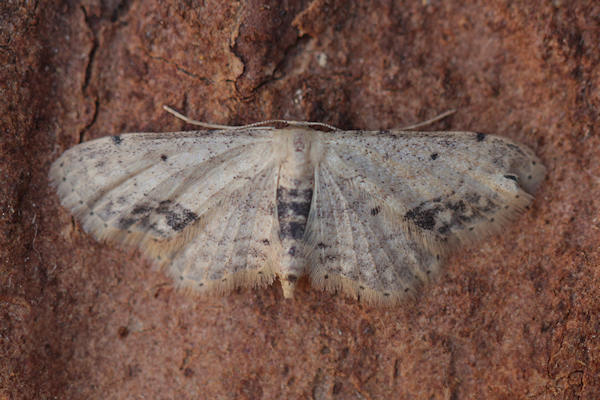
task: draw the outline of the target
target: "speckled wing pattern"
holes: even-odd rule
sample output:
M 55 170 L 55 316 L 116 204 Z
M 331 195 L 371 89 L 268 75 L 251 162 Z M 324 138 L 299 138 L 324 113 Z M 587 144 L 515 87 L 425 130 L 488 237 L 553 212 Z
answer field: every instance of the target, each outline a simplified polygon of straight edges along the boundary
M 312 281 L 316 286 L 331 289 L 339 288 L 352 295 L 377 303 L 394 303 L 407 293 L 412 293 L 437 272 L 445 255 L 459 244 L 469 243 L 496 231 L 507 222 L 515 218 L 531 201 L 533 193 L 544 177 L 545 169 L 536 156 L 527 148 L 502 137 L 466 132 L 342 132 L 323 138 L 325 149 L 316 172 L 314 199 L 309 217 L 309 248 Z
M 274 278 L 271 246 L 264 246 L 272 240 L 277 169 L 270 151 L 273 132 L 269 128 L 249 131 L 229 130 L 217 133 L 202 131 L 163 133 L 134 133 L 102 138 L 81 144 L 67 151 L 51 166 L 50 179 L 56 187 L 63 206 L 71 210 L 82 223 L 83 228 L 97 239 L 137 246 L 159 266 L 165 267 L 179 285 L 193 289 L 226 292 L 238 284 L 244 285 L 248 279 L 253 283 L 270 283 Z
M 57 189 L 62 204 L 77 216 L 85 230 L 98 239 L 137 246 L 181 286 L 202 293 L 226 293 L 235 287 L 264 286 L 279 277 L 286 297 L 291 297 L 298 277 L 308 275 L 314 286 L 344 293 L 374 304 L 395 304 L 408 294 L 414 293 L 438 271 L 445 256 L 460 244 L 466 244 L 495 231 L 522 212 L 532 200 L 532 194 L 544 178 L 545 170 L 538 158 L 526 147 L 497 136 L 465 132 L 332 131 L 324 132 L 290 122 L 292 128 L 278 129 L 270 127 L 165 133 L 135 133 L 103 138 L 78 145 L 64 153 L 51 167 L 50 180 Z

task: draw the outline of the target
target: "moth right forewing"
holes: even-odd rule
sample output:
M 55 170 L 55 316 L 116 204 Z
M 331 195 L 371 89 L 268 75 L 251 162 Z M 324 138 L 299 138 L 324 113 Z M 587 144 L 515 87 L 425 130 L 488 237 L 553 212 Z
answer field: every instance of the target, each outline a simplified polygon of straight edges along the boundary
M 408 294 L 413 293 L 437 271 L 441 258 L 412 238 L 397 220 L 397 216 L 387 214 L 372 198 L 344 180 L 333 167 L 326 161 L 319 165 L 317 172 L 315 203 L 312 212 L 315 217 L 309 219 L 310 240 L 310 272 L 311 280 L 315 286 L 332 291 L 341 290 L 354 297 L 359 297 L 373 303 L 393 303 Z
M 543 177 L 544 171 L 540 161 L 528 148 L 499 137 L 466 132 L 417 132 L 395 133 L 369 132 L 345 132 L 339 135 L 328 137 L 327 144 L 332 158 L 342 165 L 336 169 L 354 177 L 353 182 L 367 193 L 376 193 L 384 198 L 386 206 L 401 217 L 401 222 L 431 249 L 451 247 L 465 241 L 473 241 L 487 233 L 499 230 L 502 225 L 512 219 L 528 205 L 532 197 L 526 190 L 534 191 Z

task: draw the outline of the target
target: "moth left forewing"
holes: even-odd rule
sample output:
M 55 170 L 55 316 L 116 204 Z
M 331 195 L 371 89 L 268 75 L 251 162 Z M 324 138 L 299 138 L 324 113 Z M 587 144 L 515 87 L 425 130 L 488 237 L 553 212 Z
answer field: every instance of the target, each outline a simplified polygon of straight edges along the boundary
M 215 229 L 214 224 L 234 213 L 233 207 L 246 212 L 253 209 L 247 202 L 252 193 L 256 193 L 251 202 L 274 201 L 276 165 L 272 153 L 272 129 L 256 128 L 206 132 L 152 133 L 127 134 L 90 141 L 66 151 L 53 165 L 50 172 L 50 178 L 58 193 L 62 204 L 73 212 L 87 232 L 102 240 L 128 245 L 136 245 L 158 265 L 172 265 L 191 242 L 201 247 L 205 245 L 194 240 Z M 235 265 L 236 271 L 224 271 L 238 274 L 233 283 L 246 282 L 250 284 L 271 281 L 268 264 L 264 262 L 265 274 L 253 280 L 257 261 L 251 258 L 270 258 L 256 252 L 252 242 L 238 240 L 236 253 L 248 253 L 248 271 L 240 271 L 240 262 Z M 257 222 L 257 213 L 253 216 L 239 217 L 241 227 L 256 233 L 257 227 L 248 228 L 248 224 Z M 230 284 L 213 285 L 214 291 L 227 291 Z M 198 266 L 206 266 L 211 260 L 197 259 Z M 272 213 L 272 209 L 265 206 L 261 215 Z
M 250 132 L 232 132 L 226 131 L 206 132 L 138 133 L 107 137 L 84 143 L 68 150 L 51 166 L 50 177 L 51 183 L 56 187 L 62 205 L 71 210 L 82 222 L 84 229 L 99 239 L 120 241 L 132 237 L 147 235 L 162 238 L 176 233 L 203 213 L 202 204 L 211 204 L 207 200 L 229 183 L 233 184 L 242 181 L 234 178 L 241 172 L 250 170 L 257 158 L 256 154 L 264 153 L 270 140 L 271 132 L 267 130 L 254 130 Z M 199 184 L 203 185 L 199 194 L 187 189 Z M 120 231 L 127 235 L 113 238 L 112 233 Z M 212 185 L 206 185 L 202 181 L 212 181 Z

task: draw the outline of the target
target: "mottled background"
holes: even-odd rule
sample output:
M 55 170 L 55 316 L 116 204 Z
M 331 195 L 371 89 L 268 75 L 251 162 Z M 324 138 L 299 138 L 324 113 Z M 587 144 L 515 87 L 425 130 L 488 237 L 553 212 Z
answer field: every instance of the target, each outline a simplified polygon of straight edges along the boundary
M 213 398 L 414 399 L 600 399 L 600 68 L 600 4 L 597 0 L 494 1 L 422 0 L 340 1 L 197 0 L 7 1 L 0 2 L 0 399 L 111 399 L 134 398 L 177 399 Z M 47 168 L 64 150 L 82 141 L 123 132 L 192 129 L 160 109 L 166 103 L 197 119 L 224 124 L 247 123 L 270 118 L 313 120 L 348 128 L 391 128 L 420 121 L 455 107 L 457 114 L 430 127 L 502 134 L 532 147 L 548 167 L 548 175 L 530 211 L 502 234 L 454 255 L 439 278 L 416 299 L 393 309 L 374 309 L 343 297 L 321 293 L 303 282 L 294 301 L 283 300 L 278 283 L 266 290 L 239 290 L 224 298 L 202 299 L 184 296 L 135 251 L 97 243 L 82 231 L 48 186 Z

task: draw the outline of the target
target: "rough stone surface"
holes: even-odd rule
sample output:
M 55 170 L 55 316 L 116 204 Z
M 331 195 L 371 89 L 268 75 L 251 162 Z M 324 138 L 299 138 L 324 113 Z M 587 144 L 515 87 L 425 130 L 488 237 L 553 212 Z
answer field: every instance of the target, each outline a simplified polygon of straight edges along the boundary
M 481 398 L 600 399 L 600 100 L 600 4 L 595 0 L 530 2 L 432 0 L 355 2 L 337 0 L 269 1 L 41 1 L 1 1 L 0 17 L 0 399 L 89 398 L 233 399 L 312 398 L 316 399 L 383 398 L 444 399 Z M 135 250 L 123 250 L 92 241 L 60 206 L 47 181 L 47 169 L 63 150 L 81 141 L 128 131 L 163 131 L 190 128 L 161 110 L 166 103 L 197 119 L 218 123 L 235 124 L 275 118 L 323 121 L 344 128 L 391 128 L 423 120 L 454 107 L 459 113 L 431 127 L 502 134 L 533 147 L 548 167 L 548 176 L 530 211 L 502 235 L 453 256 L 444 274 L 417 299 L 395 309 L 370 308 L 348 299 L 319 293 L 304 282 L 293 301 L 283 300 L 278 284 L 265 291 L 242 290 L 224 298 L 198 299 L 174 290 L 169 279 L 149 266 Z

